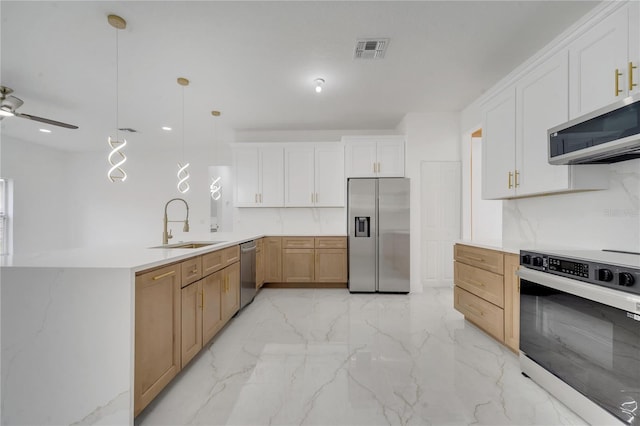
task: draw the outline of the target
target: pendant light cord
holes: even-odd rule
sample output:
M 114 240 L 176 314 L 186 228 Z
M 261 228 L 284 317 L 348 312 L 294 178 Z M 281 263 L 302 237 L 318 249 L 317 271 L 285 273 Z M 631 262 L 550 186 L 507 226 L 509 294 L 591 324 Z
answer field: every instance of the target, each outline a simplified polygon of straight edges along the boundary
M 119 85 L 119 38 L 118 34 L 119 30 L 116 28 L 116 121 L 116 139 L 119 143 Z
M 185 108 L 185 94 L 184 96 L 185 89 L 183 85 L 182 90 L 182 161 L 184 164 L 185 158 L 185 147 L 184 136 L 185 130 L 184 132 L 185 126 L 185 116 L 184 112 Z

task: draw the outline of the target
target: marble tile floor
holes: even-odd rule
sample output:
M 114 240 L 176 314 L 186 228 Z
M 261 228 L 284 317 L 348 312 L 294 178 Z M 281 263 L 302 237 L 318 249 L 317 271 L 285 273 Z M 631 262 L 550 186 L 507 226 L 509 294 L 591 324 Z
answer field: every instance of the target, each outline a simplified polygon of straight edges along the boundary
M 452 307 L 452 288 L 426 288 L 422 294 L 400 295 L 376 294 L 350 294 L 346 289 L 264 289 L 179 375 L 136 419 L 135 425 L 519 425 L 584 425 L 583 421 L 567 408 L 520 373 L 517 356 L 468 323 Z

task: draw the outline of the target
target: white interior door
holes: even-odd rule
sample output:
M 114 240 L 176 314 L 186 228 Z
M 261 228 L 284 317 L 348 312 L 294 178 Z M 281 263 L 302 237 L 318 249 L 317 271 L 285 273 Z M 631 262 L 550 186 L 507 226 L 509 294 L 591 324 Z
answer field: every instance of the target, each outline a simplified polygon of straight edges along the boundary
M 460 200 L 461 196 L 460 173 L 460 162 L 421 162 L 421 208 L 422 216 L 421 220 L 422 236 L 422 279 L 423 285 L 435 287 L 444 285 L 451 286 L 453 282 L 453 245 L 460 237 Z

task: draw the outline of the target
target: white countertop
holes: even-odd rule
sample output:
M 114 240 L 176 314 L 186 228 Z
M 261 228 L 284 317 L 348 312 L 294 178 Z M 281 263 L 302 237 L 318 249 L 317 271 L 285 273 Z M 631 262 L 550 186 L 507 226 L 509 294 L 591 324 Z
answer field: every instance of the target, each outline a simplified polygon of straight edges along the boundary
M 77 248 L 9 256 L 0 256 L 0 267 L 84 268 L 124 268 L 136 272 L 195 256 L 260 238 L 265 236 L 264 234 L 233 232 L 227 233 L 219 232 L 203 235 L 195 235 L 184 242 L 193 241 L 197 242 L 218 241 L 224 242 L 194 249 L 174 248 L 157 248 L 160 244 L 156 241 L 143 244 L 125 244 Z M 322 235 L 314 234 L 286 234 L 286 236 L 347 236 L 335 234 Z M 170 240 L 170 245 L 182 242 Z M 270 233 L 269 236 L 277 236 Z

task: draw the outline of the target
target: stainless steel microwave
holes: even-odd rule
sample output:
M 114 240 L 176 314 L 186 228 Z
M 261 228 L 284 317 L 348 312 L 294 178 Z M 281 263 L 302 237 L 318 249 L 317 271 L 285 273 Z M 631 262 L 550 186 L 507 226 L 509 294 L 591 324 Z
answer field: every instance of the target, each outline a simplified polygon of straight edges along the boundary
M 548 130 L 548 160 L 550 164 L 558 165 L 575 164 L 604 164 L 640 158 L 640 92 L 620 101 L 555 127 Z

